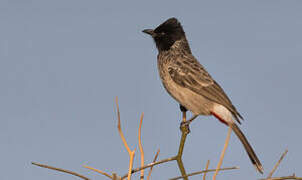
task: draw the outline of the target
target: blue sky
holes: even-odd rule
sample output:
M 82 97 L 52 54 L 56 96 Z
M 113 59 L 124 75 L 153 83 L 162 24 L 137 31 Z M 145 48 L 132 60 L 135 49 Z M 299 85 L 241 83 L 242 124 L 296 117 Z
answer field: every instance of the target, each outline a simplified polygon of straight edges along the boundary
M 181 118 L 177 103 L 165 92 L 158 75 L 156 57 L 157 51 L 151 38 L 140 32 L 146 28 L 154 28 L 169 17 L 176 17 L 182 22 L 195 57 L 201 62 L 224 89 L 245 120 L 240 126 L 251 143 L 263 164 L 266 175 L 271 169 L 286 147 L 289 153 L 280 166 L 275 175 L 278 176 L 301 172 L 301 127 L 302 87 L 301 83 L 302 51 L 302 18 L 301 1 L 198 1 L 193 2 L 181 1 L 114 1 L 46 0 L 18 1 L 0 1 L 0 4 L 0 129 L 0 167 L 2 171 L 0 179 L 59 179 L 70 180 L 75 178 L 67 175 L 32 166 L 29 162 L 34 161 L 73 170 L 95 179 L 105 178 L 83 168 L 84 164 L 110 172 L 127 173 L 128 156 L 118 135 L 116 127 L 117 123 L 114 100 L 119 97 L 123 131 L 132 149 L 137 147 L 137 136 L 140 112 L 146 113 L 143 124 L 143 143 L 147 162 L 151 162 L 157 149 L 161 148 L 160 159 L 176 155 L 180 136 L 179 123 Z M 210 168 L 216 167 L 228 129 L 213 117 L 199 117 L 191 126 L 191 133 L 188 137 L 184 152 L 184 161 L 187 172 L 192 172 L 204 168 L 207 160 L 211 161 Z M 255 171 L 237 137 L 233 134 L 222 166 L 240 166 L 240 170 L 225 172 L 219 175 L 218 179 L 258 179 L 263 177 Z M 154 168 L 153 179 L 166 179 L 179 175 L 176 164 L 173 162 Z M 139 160 L 138 155 L 134 166 L 138 166 Z

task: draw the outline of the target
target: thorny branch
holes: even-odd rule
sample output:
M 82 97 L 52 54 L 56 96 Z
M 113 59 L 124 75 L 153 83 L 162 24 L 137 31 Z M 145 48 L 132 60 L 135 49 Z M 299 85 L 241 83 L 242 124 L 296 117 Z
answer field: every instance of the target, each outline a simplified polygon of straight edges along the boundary
M 111 175 L 105 172 L 88 166 L 84 166 L 84 167 L 99 173 L 113 180 L 121 180 L 127 178 L 130 180 L 132 174 L 140 171 L 141 173 L 140 180 L 144 180 L 144 169 L 151 168 L 148 175 L 147 180 L 149 180 L 152 170 L 153 166 L 161 164 L 172 161 L 177 161 L 178 166 L 182 176 L 177 177 L 170 180 L 183 179 L 188 180 L 188 177 L 200 174 L 204 174 L 203 179 L 204 180 L 207 172 L 216 172 L 225 170 L 240 169 L 237 166 L 228 168 L 220 168 L 224 155 L 225 151 L 227 147 L 231 132 L 231 128 L 229 129 L 227 137 L 225 143 L 224 148 L 221 154 L 220 160 L 216 169 L 212 169 L 208 170 L 209 162 L 208 160 L 205 170 L 200 171 L 191 173 L 190 174 L 186 174 L 184 166 L 182 160 L 183 151 L 186 139 L 189 132 L 189 125 L 181 126 L 181 131 L 182 133 L 179 146 L 177 155 L 172 157 L 157 161 L 156 161 L 159 151 L 158 150 L 152 163 L 144 165 L 144 152 L 142 147 L 141 132 L 142 123 L 143 117 L 143 113 L 140 118 L 139 135 L 139 148 L 141 155 L 141 167 L 133 169 L 132 167 L 134 158 L 135 150 L 131 151 L 127 143 L 123 133 L 121 129 L 120 114 L 118 100 L 116 97 L 117 114 L 118 118 L 118 131 L 125 147 L 130 157 L 128 173 L 121 177 L 118 176 L 114 173 Z M 271 177 L 287 153 L 287 149 L 283 154 L 270 173 L 267 178 L 259 180 L 285 180 L 289 179 L 296 180 L 294 179 L 302 180 L 302 177 L 296 177 L 294 173 L 292 176 L 275 177 Z M 85 180 L 90 180 L 89 178 L 82 175 L 69 170 L 62 169 L 47 165 L 32 162 L 32 164 L 41 167 L 62 172 L 76 176 L 81 178 Z M 186 113 L 183 113 L 183 122 L 186 122 Z M 214 175 L 212 180 L 215 180 L 216 175 Z
M 176 160 L 179 168 L 181 172 L 181 173 L 185 180 L 188 180 L 185 170 L 182 160 L 182 157 L 184 146 L 186 139 L 187 136 L 189 132 L 189 130 L 188 126 L 181 126 L 181 128 L 182 134 L 178 151 L 178 153 L 176 156 L 159 161 L 158 162 L 149 164 L 150 165 L 143 166 L 139 168 L 132 170 L 131 174 L 142 170 L 146 168 L 152 167 L 152 166 L 167 162 Z M 186 119 L 186 115 L 184 112 L 183 114 L 183 119 L 184 123 Z M 123 179 L 127 176 L 125 175 L 121 177 Z

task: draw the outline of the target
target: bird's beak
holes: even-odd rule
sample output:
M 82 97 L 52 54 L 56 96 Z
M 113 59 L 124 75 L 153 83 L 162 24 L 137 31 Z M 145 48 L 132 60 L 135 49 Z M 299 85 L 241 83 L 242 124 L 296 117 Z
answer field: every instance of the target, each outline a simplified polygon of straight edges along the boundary
M 143 32 L 152 36 L 156 35 L 155 34 L 153 29 L 146 29 L 141 32 Z

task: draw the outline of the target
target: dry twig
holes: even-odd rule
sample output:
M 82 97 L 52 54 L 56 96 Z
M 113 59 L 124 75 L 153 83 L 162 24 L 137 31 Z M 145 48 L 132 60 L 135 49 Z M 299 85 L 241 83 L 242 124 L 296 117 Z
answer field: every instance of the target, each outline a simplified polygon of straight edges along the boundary
M 191 173 L 186 175 L 186 177 L 190 177 L 191 176 L 202 174 L 208 172 L 215 172 L 217 169 L 210 169 L 210 170 L 196 171 L 198 172 Z M 235 167 L 223 168 L 217 170 L 221 171 L 228 170 L 239 169 L 239 167 L 237 166 L 233 166 Z M 186 178 L 182 176 L 178 176 L 180 177 L 176 177 L 169 180 L 175 180 L 184 178 Z
M 275 171 L 276 171 L 277 167 L 278 167 L 285 156 L 287 154 L 288 150 L 286 149 L 284 153 L 283 153 L 278 161 L 275 165 L 272 170 L 269 174 L 267 178 L 268 179 L 270 179 Z
M 142 145 L 141 134 L 142 123 L 144 115 L 144 113 L 142 113 L 140 120 L 139 131 L 138 138 L 139 144 L 139 148 L 141 155 L 141 166 L 144 166 L 144 153 Z M 140 179 L 143 180 L 144 180 L 144 170 L 145 169 L 141 170 L 141 174 Z
M 215 173 L 213 177 L 213 180 L 215 180 L 217 175 L 222 163 L 225 153 L 226 150 L 229 143 L 230 137 L 232 130 L 231 126 L 229 126 L 227 137 L 225 141 L 225 144 L 222 152 L 220 158 L 219 162 L 216 169 Z
M 283 154 L 282 154 L 280 158 L 275 165 L 272 170 L 269 174 L 267 178 L 263 179 L 259 179 L 262 180 L 289 180 L 287 179 L 296 180 L 302 180 L 302 177 L 296 177 L 294 173 L 292 176 L 290 176 L 276 177 L 272 177 L 273 174 L 276 170 L 280 164 L 283 159 L 286 155 L 288 151 L 287 148 Z
M 76 176 L 81 178 L 85 180 L 90 180 L 89 178 L 82 175 L 69 170 L 65 170 L 65 169 L 58 168 L 51 166 L 38 163 L 32 162 L 32 164 L 40 167 L 49 169 L 62 172 Z
M 83 166 L 83 167 L 91 170 L 99 173 L 111 179 L 113 179 L 113 176 L 112 176 L 105 172 L 91 167 L 86 165 Z
M 259 180 L 302 180 L 302 177 L 296 177 L 294 173 L 292 176 L 288 176 L 278 177 L 274 177 L 262 179 Z
M 175 156 L 173 157 L 168 158 L 152 163 L 151 163 L 142 167 L 140 167 L 133 169 L 131 173 L 132 173 L 132 174 L 142 170 L 143 169 L 149 168 L 153 166 L 157 165 L 171 161 L 177 160 L 176 159 L 177 157 Z M 128 174 L 127 174 L 123 176 L 122 175 L 122 179 L 126 178 Z
M 118 131 L 123 142 L 125 147 L 127 150 L 130 157 L 129 164 L 127 179 L 130 180 L 131 180 L 131 177 L 134 157 L 135 153 L 135 148 L 132 152 L 130 149 L 127 143 L 121 128 L 121 125 L 120 114 L 118 102 L 118 97 L 116 97 L 117 114 L 118 118 Z
M 210 160 L 208 160 L 206 166 L 205 170 L 206 172 L 207 171 L 209 166 Z M 203 180 L 206 180 L 206 174 L 208 173 L 205 172 L 203 177 Z
M 153 168 L 153 166 L 151 166 L 147 177 L 147 180 L 150 180 L 150 178 Z M 153 160 L 153 163 L 156 162 L 158 156 L 160 151 L 160 150 L 159 148 Z
M 181 172 L 181 173 L 185 180 L 188 180 L 185 170 L 182 160 L 182 156 L 185 143 L 187 135 L 188 135 L 189 131 L 188 126 L 181 126 L 181 128 L 182 134 L 178 151 L 178 153 L 176 156 L 169 158 L 153 163 L 149 164 L 145 166 L 134 169 L 130 172 L 129 170 L 128 175 L 129 178 L 129 173 L 133 174 L 134 173 L 153 166 L 167 162 L 176 160 L 179 168 Z M 184 113 L 183 116 L 183 121 L 185 122 L 186 115 Z M 121 177 L 123 179 L 127 176 L 125 175 Z M 118 111 L 118 119 L 119 117 L 119 109 Z M 118 105 L 117 108 L 118 110 Z

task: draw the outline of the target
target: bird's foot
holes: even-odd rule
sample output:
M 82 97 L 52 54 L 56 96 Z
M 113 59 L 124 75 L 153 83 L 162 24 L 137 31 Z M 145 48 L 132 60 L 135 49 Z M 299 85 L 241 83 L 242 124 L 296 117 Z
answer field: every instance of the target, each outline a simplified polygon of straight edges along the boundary
M 187 121 L 189 124 L 198 117 L 198 115 L 194 115 L 192 118 Z
M 196 119 L 197 115 L 194 115 L 193 117 L 188 120 L 187 121 L 183 120 L 180 125 L 180 129 L 181 131 L 186 133 L 189 134 L 190 133 L 190 129 L 189 126 L 192 121 Z
M 189 134 L 190 133 L 190 129 L 189 124 L 190 126 L 190 121 L 182 121 L 180 124 L 180 129 L 182 132 L 183 133 Z

